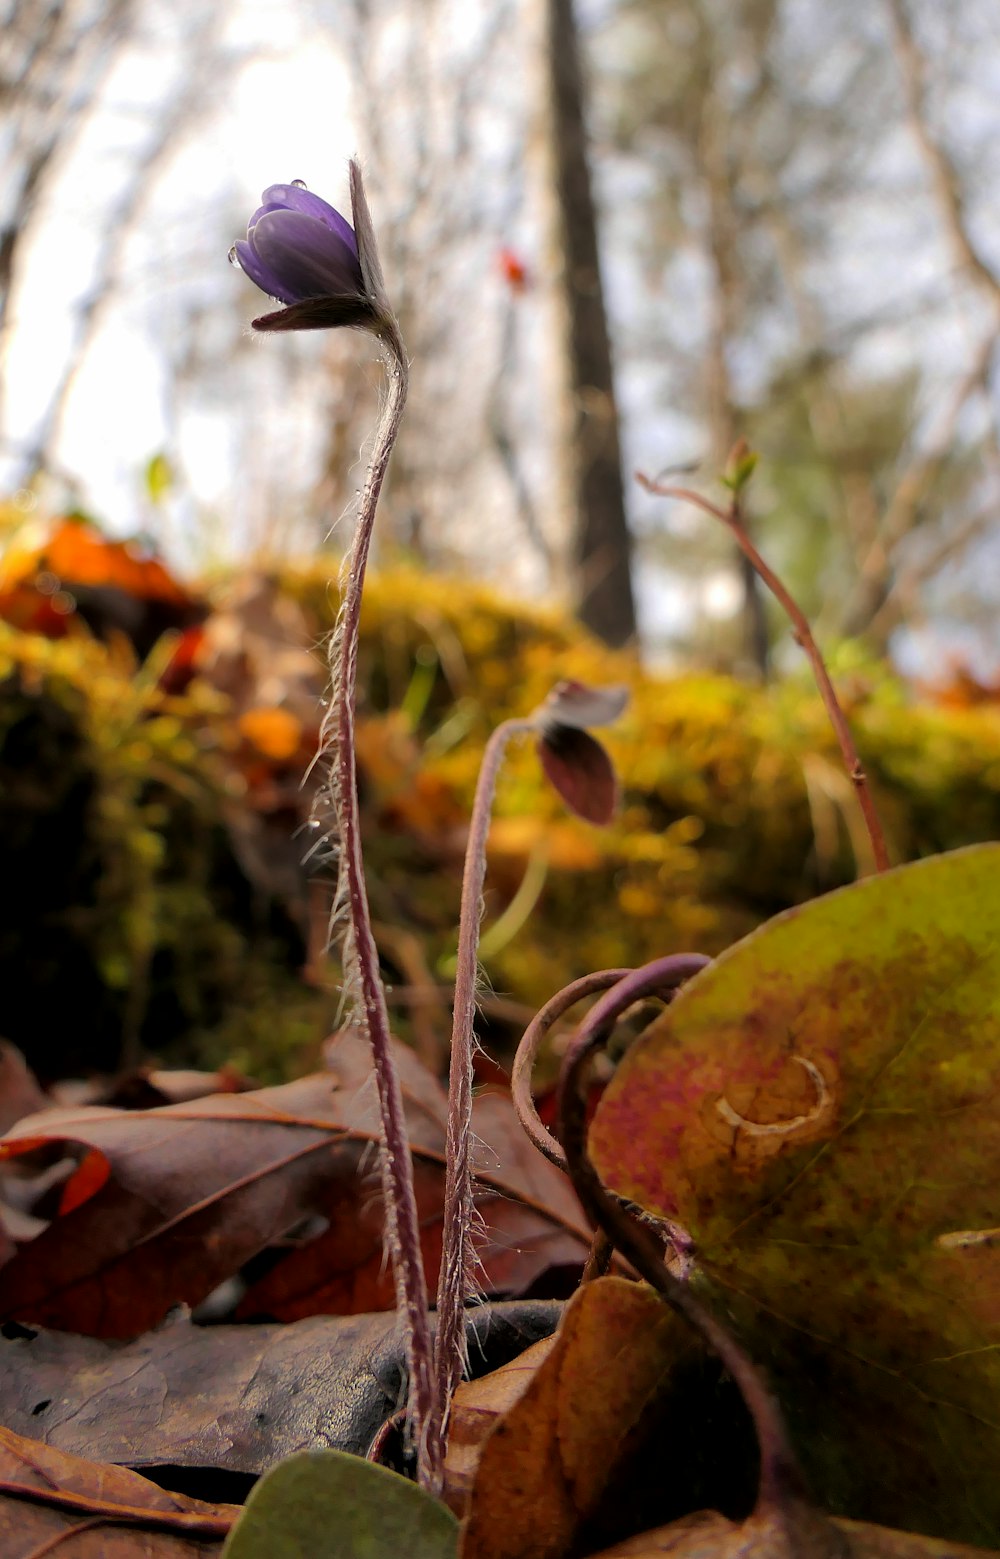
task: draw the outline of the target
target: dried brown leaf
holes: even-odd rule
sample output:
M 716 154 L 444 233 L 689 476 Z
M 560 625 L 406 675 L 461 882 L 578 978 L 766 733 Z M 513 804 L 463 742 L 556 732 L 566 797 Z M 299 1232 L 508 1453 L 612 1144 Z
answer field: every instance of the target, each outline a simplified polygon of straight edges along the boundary
M 469 1498 L 485 1441 L 497 1426 L 500 1419 L 512 1410 L 528 1388 L 537 1370 L 556 1344 L 555 1336 L 544 1338 L 497 1370 L 476 1380 L 464 1381 L 457 1388 L 450 1411 L 443 1497 L 457 1514 L 463 1514 Z
M 325 1446 L 363 1455 L 402 1397 L 405 1348 L 393 1314 L 344 1317 L 317 1317 L 291 1324 L 200 1327 L 180 1317 L 128 1344 L 13 1326 L 0 1342 L 0 1398 L 7 1427 L 61 1450 L 139 1469 L 161 1466 L 222 1469 L 231 1473 L 258 1475 L 297 1449 Z M 489 1370 L 553 1329 L 560 1311 L 554 1302 L 520 1301 L 481 1307 L 468 1317 L 472 1367 Z
M 732 1398 L 720 1399 L 717 1380 L 698 1374 L 706 1359 L 687 1329 L 649 1288 L 617 1278 L 604 1278 L 583 1286 L 569 1303 L 550 1351 L 483 1443 L 465 1521 L 461 1551 L 463 1559 L 562 1559 L 586 1537 L 588 1544 L 605 1543 L 683 1511 L 704 1492 L 685 1457 L 687 1444 L 704 1429 L 704 1412 L 721 1406 L 732 1417 Z M 744 1414 L 740 1439 L 719 1453 L 737 1500 L 745 1490 L 747 1465 L 755 1473 L 752 1436 Z M 697 1377 L 686 1396 L 674 1389 L 678 1375 L 693 1370 Z M 742 1510 L 753 1505 L 753 1488 Z M 669 1400 L 670 1416 L 664 1421 L 663 1410 Z M 671 1479 L 679 1486 L 671 1496 Z
M 514 1296 L 527 1290 L 550 1268 L 581 1266 L 590 1239 L 570 1182 L 532 1147 L 515 1116 L 509 1095 L 491 1091 L 475 1099 L 472 1126 L 478 1142 L 476 1157 L 477 1203 L 488 1230 L 479 1248 L 482 1286 L 491 1294 Z M 331 1186 L 322 1210 L 329 1223 L 323 1234 L 294 1250 L 248 1290 L 237 1311 L 237 1318 L 269 1317 L 289 1321 L 316 1314 L 351 1314 L 395 1307 L 393 1279 L 383 1254 L 381 1198 L 374 1184 L 359 1187 L 356 1177 Z M 432 1281 L 441 1257 L 446 1095 L 432 1078 L 424 1103 L 439 1129 L 437 1156 L 415 1155 L 415 1181 L 425 1267 Z
M 276 1088 L 221 1094 L 142 1112 L 90 1107 L 50 1110 L 21 1121 L 0 1144 L 0 1157 L 9 1159 L 68 1142 L 84 1154 L 61 1190 L 59 1216 L 5 1266 L 0 1283 L 0 1316 L 106 1337 L 131 1337 L 156 1325 L 174 1302 L 196 1304 L 258 1251 L 280 1242 L 308 1214 L 329 1218 L 332 1232 L 288 1253 L 247 1298 L 245 1314 L 266 1311 L 282 1319 L 393 1304 L 392 1286 L 384 1272 L 375 1154 L 379 1133 L 368 1046 L 357 1034 L 344 1033 L 327 1054 L 331 1070 Z M 524 1289 L 545 1265 L 582 1259 L 588 1236 L 572 1193 L 523 1137 L 516 1139 L 510 1107 L 498 1171 L 484 1176 L 487 1198 L 500 1197 L 495 1224 L 514 1249 L 497 1246 L 494 1291 Z M 402 1045 L 396 1048 L 430 1256 L 438 1242 L 446 1102 L 439 1083 Z M 487 1108 L 499 1130 L 498 1108 Z
M 807 1531 L 795 1533 L 794 1547 L 790 1544 L 788 1531 L 766 1513 L 756 1514 L 743 1523 L 733 1523 L 716 1512 L 703 1511 L 661 1528 L 637 1536 L 602 1551 L 595 1559 L 703 1559 L 982 1559 L 992 1551 L 843 1519 L 824 1520 L 811 1512 Z
M 133 1472 L 85 1460 L 0 1429 L 0 1551 L 5 1559 L 32 1559 L 57 1549 L 60 1559 L 199 1559 L 218 1554 L 227 1531 L 241 1512 L 238 1506 L 214 1505 L 167 1492 Z

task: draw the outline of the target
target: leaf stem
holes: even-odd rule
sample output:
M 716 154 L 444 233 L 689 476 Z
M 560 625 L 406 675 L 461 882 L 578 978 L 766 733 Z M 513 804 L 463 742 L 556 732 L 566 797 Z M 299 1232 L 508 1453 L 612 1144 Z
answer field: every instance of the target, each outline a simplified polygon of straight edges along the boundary
M 509 719 L 494 729 L 485 749 L 477 782 L 464 863 L 457 953 L 450 1066 L 442 1257 L 438 1284 L 434 1398 L 428 1433 L 429 1462 L 439 1477 L 450 1402 L 464 1366 L 467 1348 L 464 1307 L 475 1286 L 474 1210 L 471 1150 L 471 1122 L 475 1045 L 474 1033 L 480 928 L 487 861 L 486 848 L 497 779 L 506 748 L 513 738 L 535 730 L 535 722 L 525 719 Z
M 393 1056 L 388 1010 L 371 923 L 363 866 L 355 748 L 355 710 L 359 630 L 362 593 L 376 511 L 384 477 L 402 419 L 408 388 L 408 363 L 395 320 L 387 319 L 378 332 L 386 357 L 388 385 L 358 511 L 354 540 L 345 576 L 340 619 L 331 645 L 332 695 L 327 727 L 331 743 L 331 782 L 340 842 L 339 898 L 346 903 L 349 919 L 344 951 L 345 977 L 357 998 L 360 1018 L 371 1044 L 382 1125 L 381 1164 L 387 1240 L 394 1274 L 398 1312 L 404 1324 L 409 1382 L 409 1416 L 417 1452 L 418 1479 L 433 1488 L 437 1474 L 428 1459 L 427 1429 L 432 1405 L 432 1348 L 412 1165 L 400 1083 Z
M 651 1229 L 631 1216 L 604 1186 L 587 1151 L 585 1075 L 597 1051 L 602 1047 L 617 1017 L 638 998 L 681 982 L 697 971 L 689 955 L 675 955 L 634 970 L 596 1002 L 582 1022 L 564 1059 L 559 1086 L 559 1132 L 573 1186 L 586 1212 L 667 1303 L 699 1333 L 736 1383 L 757 1431 L 761 1463 L 758 1508 L 782 1508 L 790 1497 L 802 1495 L 802 1479 L 778 1404 L 756 1364 L 689 1287 L 665 1266 L 662 1244 Z
M 514 1108 L 523 1129 L 535 1147 L 557 1167 L 566 1171 L 565 1155 L 559 1143 L 537 1115 L 532 1089 L 532 1073 L 543 1041 L 554 1024 L 576 1003 L 616 985 L 632 971 L 628 968 L 616 968 L 594 972 L 580 978 L 556 993 L 537 1013 L 525 1031 L 515 1053 L 511 1076 L 511 1095 Z
M 757 551 L 742 521 L 738 494 L 734 492 L 729 510 L 723 509 L 696 492 L 687 488 L 662 484 L 637 472 L 637 480 L 650 493 L 687 502 L 718 519 L 729 528 L 750 564 L 781 605 L 790 619 L 795 637 L 809 660 L 816 682 L 839 744 L 847 774 L 856 791 L 871 845 L 875 869 L 881 873 L 891 865 L 882 826 L 850 728 L 805 614 L 782 582 Z

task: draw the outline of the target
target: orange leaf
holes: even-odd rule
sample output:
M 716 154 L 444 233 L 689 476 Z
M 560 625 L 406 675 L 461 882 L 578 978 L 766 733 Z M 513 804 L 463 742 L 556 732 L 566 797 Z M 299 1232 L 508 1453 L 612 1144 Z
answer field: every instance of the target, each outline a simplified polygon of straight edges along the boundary
M 585 1552 L 689 1507 L 679 1502 L 708 1492 L 683 1456 L 704 1429 L 704 1403 L 717 1410 L 716 1384 L 698 1379 L 698 1393 L 681 1400 L 671 1391 L 669 1418 L 662 1413 L 679 1367 L 696 1373 L 704 1355 L 686 1328 L 649 1288 L 617 1278 L 601 1278 L 582 1287 L 568 1304 L 550 1351 L 483 1445 L 465 1521 L 461 1559 L 561 1559 L 586 1541 Z M 756 1462 L 748 1425 L 749 1457 L 733 1453 L 725 1471 L 739 1501 L 740 1461 Z M 643 1453 L 648 1446 L 655 1452 L 654 1470 Z
M 523 1397 L 541 1364 L 555 1345 L 555 1335 L 542 1339 L 500 1368 L 478 1379 L 460 1382 L 450 1409 L 443 1498 L 457 1514 L 462 1515 L 471 1492 L 485 1442 L 501 1420 Z
M 288 710 L 280 707 L 257 707 L 248 710 L 239 717 L 238 726 L 241 734 L 259 753 L 276 762 L 290 762 L 299 751 L 303 740 L 303 728 L 297 717 Z

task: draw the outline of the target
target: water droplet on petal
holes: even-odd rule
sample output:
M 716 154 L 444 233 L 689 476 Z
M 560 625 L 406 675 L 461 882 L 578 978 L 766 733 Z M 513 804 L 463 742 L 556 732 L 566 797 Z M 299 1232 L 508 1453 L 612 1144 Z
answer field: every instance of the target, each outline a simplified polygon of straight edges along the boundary
M 307 189 L 307 185 L 305 181 L 300 179 L 295 179 L 291 181 L 291 187 L 303 189 Z
M 231 265 L 239 267 L 239 261 L 235 244 L 229 249 L 227 258 Z

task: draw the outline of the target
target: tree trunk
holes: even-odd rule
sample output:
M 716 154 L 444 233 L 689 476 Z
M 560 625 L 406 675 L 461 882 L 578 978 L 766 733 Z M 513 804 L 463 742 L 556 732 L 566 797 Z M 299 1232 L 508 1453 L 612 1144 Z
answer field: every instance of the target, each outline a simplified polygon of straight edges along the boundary
M 570 414 L 564 436 L 565 475 L 569 498 L 574 607 L 583 624 L 607 643 L 618 646 L 634 638 L 636 626 L 631 576 L 631 541 L 625 512 L 617 411 L 599 257 L 594 203 L 587 154 L 583 77 L 572 0 L 545 0 L 546 131 L 555 204 L 555 245 Z

